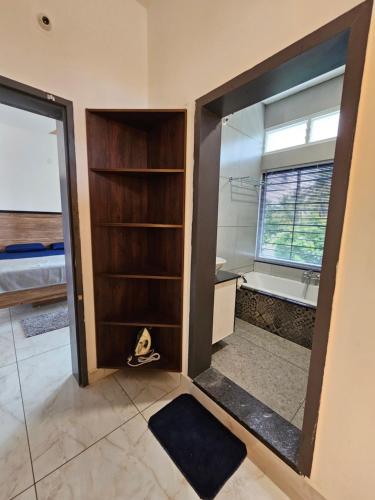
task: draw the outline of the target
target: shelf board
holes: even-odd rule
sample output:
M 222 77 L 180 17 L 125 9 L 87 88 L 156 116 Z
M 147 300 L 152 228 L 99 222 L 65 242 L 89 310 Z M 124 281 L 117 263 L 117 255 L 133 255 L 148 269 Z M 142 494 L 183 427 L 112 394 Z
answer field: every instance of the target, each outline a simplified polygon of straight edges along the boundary
M 134 274 L 128 273 L 124 274 L 116 273 L 98 273 L 98 276 L 113 279 L 141 279 L 164 280 L 181 280 L 182 276 L 173 275 L 153 274 Z
M 149 228 L 170 229 L 179 229 L 183 228 L 183 224 L 166 224 L 144 223 L 132 223 L 112 222 L 104 222 L 95 224 L 96 226 L 107 227 L 118 227 L 141 228 Z
M 167 174 L 184 173 L 185 169 L 157 168 L 159 169 L 153 168 L 92 168 L 89 170 L 93 172 L 104 173 L 117 173 L 122 174 L 120 173 L 131 174 Z
M 98 323 L 102 326 L 130 326 L 149 327 L 172 328 L 181 328 L 181 324 L 166 323 L 151 321 L 101 321 Z

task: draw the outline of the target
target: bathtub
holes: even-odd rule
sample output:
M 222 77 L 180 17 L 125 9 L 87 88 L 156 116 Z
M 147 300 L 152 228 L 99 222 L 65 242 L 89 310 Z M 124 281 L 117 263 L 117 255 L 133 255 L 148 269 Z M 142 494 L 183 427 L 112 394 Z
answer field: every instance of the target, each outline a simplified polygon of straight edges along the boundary
M 247 282 L 242 283 L 242 288 L 259 291 L 259 292 L 279 298 L 299 303 L 306 306 L 315 307 L 317 306 L 317 302 L 319 286 L 310 284 L 307 290 L 306 297 L 304 297 L 305 283 L 258 272 L 249 272 L 244 275 Z

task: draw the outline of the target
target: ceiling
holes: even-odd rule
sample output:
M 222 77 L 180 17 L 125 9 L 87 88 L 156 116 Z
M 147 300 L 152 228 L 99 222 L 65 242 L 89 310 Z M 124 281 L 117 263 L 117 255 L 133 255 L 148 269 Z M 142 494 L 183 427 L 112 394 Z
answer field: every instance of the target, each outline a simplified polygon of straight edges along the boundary
M 295 94 L 329 80 L 341 75 L 344 74 L 345 66 L 340 67 L 335 69 L 310 80 L 304 82 L 296 86 L 292 87 L 285 91 L 275 95 L 263 101 L 262 100 L 263 104 L 270 104 L 285 98 L 291 95 Z

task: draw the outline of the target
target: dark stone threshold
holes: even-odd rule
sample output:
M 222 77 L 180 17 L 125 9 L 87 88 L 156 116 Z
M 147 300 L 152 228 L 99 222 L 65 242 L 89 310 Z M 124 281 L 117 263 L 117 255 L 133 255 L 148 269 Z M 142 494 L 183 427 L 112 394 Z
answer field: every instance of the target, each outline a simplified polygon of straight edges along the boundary
M 229 379 L 213 368 L 210 368 L 194 379 L 194 384 L 198 387 L 243 426 L 298 473 L 297 462 L 301 433 L 299 429 Z
M 220 270 L 216 273 L 215 278 L 215 285 L 224 282 L 238 279 L 241 276 L 238 274 L 226 271 L 222 271 Z

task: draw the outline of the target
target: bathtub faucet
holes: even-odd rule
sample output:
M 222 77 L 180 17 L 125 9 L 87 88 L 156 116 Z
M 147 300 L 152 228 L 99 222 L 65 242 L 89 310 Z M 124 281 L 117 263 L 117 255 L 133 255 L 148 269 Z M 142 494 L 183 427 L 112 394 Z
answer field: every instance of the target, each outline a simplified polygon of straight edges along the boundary
M 246 282 L 247 284 L 247 280 L 245 276 L 245 273 L 241 273 L 240 276 L 243 280 L 245 284 Z
M 319 284 L 320 278 L 320 273 L 312 270 L 307 270 L 306 272 L 305 270 L 302 276 L 302 282 L 307 283 L 307 285 L 312 284 L 316 285 Z
M 307 292 L 310 284 L 318 285 L 320 280 L 320 273 L 316 272 L 312 270 L 307 270 L 309 271 L 304 271 L 302 277 L 302 282 L 305 283 L 304 289 L 303 292 L 303 297 L 306 298 Z

